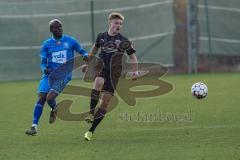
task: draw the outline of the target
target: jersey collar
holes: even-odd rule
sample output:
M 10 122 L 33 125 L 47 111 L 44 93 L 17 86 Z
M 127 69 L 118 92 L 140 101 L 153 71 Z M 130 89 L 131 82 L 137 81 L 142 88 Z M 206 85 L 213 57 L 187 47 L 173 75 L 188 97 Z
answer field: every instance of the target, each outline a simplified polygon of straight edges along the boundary
M 57 40 L 53 37 L 55 36 L 52 36 L 52 40 L 56 41 L 60 41 L 63 40 L 64 36 L 65 37 L 64 33 L 61 38 Z

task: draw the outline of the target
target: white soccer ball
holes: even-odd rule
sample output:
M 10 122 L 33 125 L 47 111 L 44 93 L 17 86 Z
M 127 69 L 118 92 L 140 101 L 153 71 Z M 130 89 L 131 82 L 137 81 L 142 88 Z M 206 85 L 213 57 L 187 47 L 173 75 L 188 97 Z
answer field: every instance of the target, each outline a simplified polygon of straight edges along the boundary
M 198 99 L 202 99 L 206 97 L 208 93 L 208 89 L 206 85 L 205 84 L 201 82 L 196 82 L 198 83 L 194 83 L 191 88 L 191 91 L 192 95 Z

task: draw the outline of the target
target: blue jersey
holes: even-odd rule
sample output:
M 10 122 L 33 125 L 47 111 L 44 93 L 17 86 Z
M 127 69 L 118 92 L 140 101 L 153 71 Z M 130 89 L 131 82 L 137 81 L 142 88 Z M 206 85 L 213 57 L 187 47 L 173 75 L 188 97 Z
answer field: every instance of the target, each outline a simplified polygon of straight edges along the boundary
M 70 60 L 72 60 L 74 57 L 74 51 L 75 51 L 83 55 L 83 56 L 87 56 L 88 54 L 75 39 L 67 35 L 63 35 L 61 39 L 58 40 L 54 39 L 54 37 L 48 39 L 44 42 L 42 46 L 40 55 L 42 59 L 41 64 L 41 69 L 43 70 L 47 68 L 52 69 L 54 70 L 63 65 Z M 43 75 L 46 76 L 48 75 Z

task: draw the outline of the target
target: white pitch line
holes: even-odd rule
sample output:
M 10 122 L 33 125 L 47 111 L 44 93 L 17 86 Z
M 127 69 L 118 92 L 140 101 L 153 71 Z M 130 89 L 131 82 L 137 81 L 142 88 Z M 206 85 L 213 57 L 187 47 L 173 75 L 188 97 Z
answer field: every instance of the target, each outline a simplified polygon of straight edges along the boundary
M 53 17 L 57 17 L 70 16 L 83 15 L 87 15 L 91 14 L 91 11 L 80 11 L 82 12 L 78 12 L 60 13 L 45 14 L 27 15 L 0 15 L 0 19 L 11 19 L 28 18 L 36 18 Z M 131 10 L 147 8 L 151 7 L 155 7 L 159 5 L 170 4 L 174 1 L 171 0 L 166 0 L 166 1 L 150 3 L 148 4 L 144 4 L 133 6 L 117 8 L 101 10 L 94 10 L 93 13 L 96 14 L 103 13 L 107 13 L 115 11 L 127 11 Z
M 238 8 L 224 7 L 218 6 L 214 6 L 210 5 L 206 7 L 208 7 L 208 9 L 217 10 L 225 11 L 236 12 L 240 12 L 240 9 Z M 202 8 L 201 9 L 205 8 L 205 5 L 198 5 L 198 8 Z
M 128 38 L 132 41 L 137 41 L 149 39 L 157 38 L 166 36 L 171 35 L 174 33 L 172 32 L 162 32 L 164 33 L 160 33 L 151 35 L 136 37 Z M 0 46 L 0 51 L 5 50 L 3 51 L 14 50 L 34 50 L 39 49 L 42 47 L 40 46 Z M 81 43 L 81 45 L 85 47 L 87 46 L 91 46 L 93 44 L 90 42 L 86 42 L 88 43 Z
M 212 37 L 211 40 L 212 41 L 221 42 L 228 43 L 232 43 L 239 44 L 240 42 L 240 40 L 231 39 L 221 38 Z M 199 37 L 199 40 L 206 41 L 210 40 L 209 39 L 208 37 Z

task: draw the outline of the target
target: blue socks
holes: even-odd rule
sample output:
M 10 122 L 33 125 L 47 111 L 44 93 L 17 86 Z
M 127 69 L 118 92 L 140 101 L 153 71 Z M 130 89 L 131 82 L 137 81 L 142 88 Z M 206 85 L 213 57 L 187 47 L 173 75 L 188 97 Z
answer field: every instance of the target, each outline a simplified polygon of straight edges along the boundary
M 37 125 L 42 114 L 43 109 L 43 105 L 38 102 L 37 102 L 35 106 L 33 117 L 33 125 Z
M 33 116 L 33 122 L 32 126 L 37 127 L 39 120 L 42 114 L 43 108 L 45 101 L 43 102 L 39 100 L 38 100 L 35 106 Z M 56 106 L 56 102 L 54 98 L 53 100 L 49 101 L 47 101 L 48 105 L 53 109 L 51 110 L 54 110 Z

